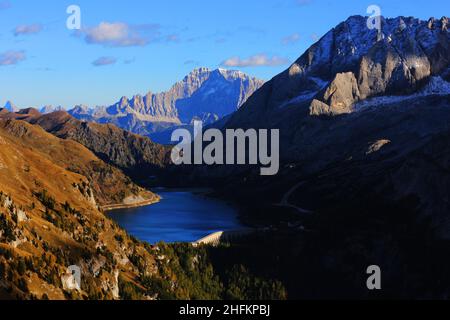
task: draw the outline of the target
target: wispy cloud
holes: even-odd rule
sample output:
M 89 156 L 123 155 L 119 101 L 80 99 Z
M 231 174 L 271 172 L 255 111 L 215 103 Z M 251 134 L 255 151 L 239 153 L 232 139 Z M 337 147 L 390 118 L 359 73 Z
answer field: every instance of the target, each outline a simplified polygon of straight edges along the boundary
M 26 55 L 24 51 L 5 51 L 7 52 L 0 53 L 0 66 L 4 66 L 15 65 L 25 60 L 26 60 Z
M 103 22 L 98 25 L 98 26 L 82 30 L 81 33 L 85 35 L 85 41 L 90 44 L 97 44 L 110 47 L 120 47 L 143 46 L 147 45 L 154 38 L 159 35 L 159 25 L 146 25 L 134 26 L 120 22 L 115 23 Z
M 282 44 L 284 45 L 288 45 L 297 43 L 300 39 L 301 38 L 299 33 L 294 33 L 290 35 L 283 38 L 282 40 Z
M 180 42 L 180 38 L 178 34 L 170 34 L 165 37 L 166 42 L 172 42 L 176 43 Z
M 101 57 L 92 62 L 92 65 L 97 67 L 111 65 L 115 64 L 117 61 L 117 59 L 113 57 Z
M 41 24 L 33 24 L 29 25 L 20 25 L 15 28 L 14 33 L 15 36 L 26 35 L 36 34 L 42 31 L 43 28 Z
M 278 66 L 283 65 L 289 63 L 289 60 L 283 57 L 275 56 L 270 57 L 265 54 L 254 55 L 249 57 L 245 59 L 242 59 L 238 56 L 230 58 L 222 62 L 221 65 L 225 67 L 244 67 L 267 66 Z

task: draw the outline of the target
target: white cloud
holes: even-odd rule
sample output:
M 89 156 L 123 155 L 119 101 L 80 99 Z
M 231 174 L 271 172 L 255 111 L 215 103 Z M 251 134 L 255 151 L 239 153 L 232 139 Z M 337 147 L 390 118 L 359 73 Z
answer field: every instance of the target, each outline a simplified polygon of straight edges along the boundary
M 294 33 L 290 35 L 283 38 L 282 40 L 282 44 L 284 45 L 288 45 L 296 43 L 300 40 L 300 34 L 298 33 Z
M 24 61 L 26 59 L 26 55 L 24 51 L 6 51 L 8 52 L 0 53 L 0 66 L 16 65 L 20 62 Z
M 106 46 L 117 47 L 144 46 L 148 44 L 152 35 L 154 36 L 158 31 L 159 26 L 155 25 L 137 26 L 131 26 L 125 23 L 118 22 L 118 23 L 101 22 L 98 26 L 92 28 L 88 28 L 82 31 L 85 35 L 85 41 L 90 44 L 98 44 Z
M 271 66 L 276 66 L 283 65 L 289 63 L 289 60 L 283 57 L 275 56 L 270 57 L 265 54 L 257 54 L 259 55 L 254 55 L 245 59 L 241 59 L 240 57 L 233 57 L 223 61 L 221 65 L 225 67 L 238 67 Z
M 43 28 L 42 25 L 38 24 L 33 24 L 31 25 L 21 25 L 16 27 L 14 31 L 14 34 L 16 37 L 22 35 L 26 35 L 35 34 L 41 32 Z
M 97 66 L 95 67 L 110 65 L 115 64 L 117 61 L 117 59 L 113 57 L 101 57 L 92 62 L 92 65 Z

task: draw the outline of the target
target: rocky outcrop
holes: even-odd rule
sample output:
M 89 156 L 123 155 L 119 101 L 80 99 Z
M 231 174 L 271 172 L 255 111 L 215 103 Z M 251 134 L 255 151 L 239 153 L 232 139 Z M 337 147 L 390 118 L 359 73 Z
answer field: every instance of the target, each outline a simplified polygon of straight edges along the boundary
M 428 80 L 430 76 L 441 75 L 448 67 L 450 59 L 449 53 L 450 39 L 446 27 L 446 18 L 428 23 L 412 18 L 385 19 L 382 24 L 383 28 L 381 40 L 375 32 L 364 29 L 365 17 L 353 17 L 348 20 L 333 30 L 333 42 L 326 38 L 322 40 L 319 46 L 331 46 L 323 50 L 329 53 L 329 58 L 333 67 L 331 73 L 325 74 L 325 78 L 334 78 L 326 89 L 327 93 L 331 92 L 333 96 L 319 94 L 316 99 L 325 103 L 330 107 L 331 112 L 324 114 L 338 114 L 352 111 L 352 105 L 360 100 L 380 95 L 392 95 L 409 94 L 417 90 Z M 333 68 L 335 72 L 346 70 L 346 74 L 338 73 L 334 75 Z M 314 72 L 315 65 L 308 66 Z M 302 59 L 296 63 L 305 63 Z M 361 33 L 367 33 L 366 37 Z
M 67 273 L 61 276 L 61 282 L 64 290 L 69 291 L 75 290 L 81 292 L 80 284 L 77 281 L 74 275 L 69 271 Z
M 310 116 L 331 116 L 354 112 L 354 104 L 372 97 L 390 95 L 407 95 L 418 91 L 433 77 L 450 78 L 449 64 L 450 60 L 450 35 L 448 31 L 448 18 L 434 19 L 424 21 L 411 17 L 400 17 L 392 19 L 382 19 L 382 33 L 367 28 L 367 17 L 353 16 L 327 33 L 285 71 L 270 81 L 253 95 L 251 99 L 229 120 L 229 125 L 235 127 L 245 124 L 252 118 L 255 126 L 266 119 L 276 119 L 280 107 L 301 108 L 306 102 Z
M 345 73 L 338 73 L 330 84 L 319 94 L 316 97 L 311 104 L 310 109 L 310 115 L 336 115 L 351 112 L 353 104 L 359 99 L 360 95 L 357 80 L 352 72 Z

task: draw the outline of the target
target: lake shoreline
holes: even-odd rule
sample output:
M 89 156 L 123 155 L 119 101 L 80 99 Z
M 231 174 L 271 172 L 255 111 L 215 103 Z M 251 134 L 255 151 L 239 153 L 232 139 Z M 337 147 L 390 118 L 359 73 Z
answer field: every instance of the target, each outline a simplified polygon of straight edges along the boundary
M 122 203 L 122 204 L 105 205 L 100 207 L 102 211 L 106 213 L 118 210 L 129 209 L 143 207 L 153 205 L 158 203 L 161 201 L 161 197 L 157 195 L 154 199 L 150 199 L 143 201 L 135 203 L 127 204 Z
M 195 194 L 204 196 L 208 197 L 214 192 L 212 189 L 202 188 L 167 188 L 159 187 L 152 190 L 151 191 L 155 194 L 155 198 L 149 199 L 142 201 L 134 203 L 127 204 L 123 203 L 100 206 L 100 209 L 105 213 L 117 210 L 138 208 L 152 205 L 157 204 L 164 199 L 158 194 L 158 190 L 163 192 L 168 191 L 176 192 L 177 191 L 189 191 Z
M 136 203 L 131 206 L 125 205 L 109 206 L 109 216 L 130 234 L 140 240 L 151 244 L 155 244 L 161 241 L 168 243 L 189 243 L 197 241 L 212 233 L 220 231 L 231 231 L 240 230 L 245 227 L 240 223 L 237 208 L 224 201 L 210 197 L 212 189 L 188 188 L 177 188 L 173 189 L 163 188 L 151 188 L 153 192 L 159 195 L 157 203 L 150 201 L 148 206 L 137 206 L 144 203 Z

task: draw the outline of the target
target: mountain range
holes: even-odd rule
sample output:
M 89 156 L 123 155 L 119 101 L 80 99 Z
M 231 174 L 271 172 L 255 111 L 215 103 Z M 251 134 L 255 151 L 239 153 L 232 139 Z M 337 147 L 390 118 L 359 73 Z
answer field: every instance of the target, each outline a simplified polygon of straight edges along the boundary
M 367 17 L 354 16 L 334 27 L 286 70 L 269 81 L 249 98 L 241 108 L 220 125 L 220 129 L 253 128 L 272 128 L 280 130 L 280 147 L 282 167 L 278 176 L 267 178 L 259 177 L 257 168 L 220 166 L 209 168 L 196 168 L 191 180 L 198 181 L 201 177 L 225 186 L 224 191 L 232 184 L 234 189 L 239 188 L 243 203 L 256 195 L 258 200 L 263 193 L 266 204 L 277 203 L 287 194 L 291 205 L 314 211 L 364 203 L 363 199 L 378 197 L 378 202 L 397 202 L 412 196 L 419 202 L 416 209 L 422 217 L 430 217 L 433 225 L 442 237 L 450 237 L 448 197 L 445 193 L 450 177 L 446 172 L 448 147 L 444 147 L 438 152 L 430 151 L 443 143 L 449 134 L 450 112 L 450 36 L 448 32 L 448 18 L 421 20 L 409 16 L 382 20 L 382 33 L 367 29 Z M 293 188 L 303 181 L 302 187 Z
M 256 123 L 266 119 L 265 124 L 272 122 L 271 113 L 286 116 L 294 110 L 302 108 L 310 116 L 333 116 L 352 113 L 358 109 L 359 102 L 382 96 L 407 96 L 418 91 L 430 82 L 434 77 L 438 77 L 439 83 L 450 80 L 448 18 L 437 20 L 433 18 L 427 22 L 411 17 L 400 17 L 393 19 L 382 19 L 382 31 L 368 30 L 366 18 L 361 16 L 353 16 L 330 31 L 309 49 L 285 71 L 264 85 L 233 117 L 229 122 L 230 126 L 234 124 L 239 125 L 250 120 Z M 443 92 L 447 89 L 444 83 Z M 375 100 L 372 104 L 380 104 Z
M 259 277 L 269 273 L 285 285 L 291 298 L 325 297 L 373 297 L 365 288 L 367 266 L 376 263 L 382 268 L 386 289 L 379 294 L 384 297 L 445 298 L 450 295 L 449 261 L 450 217 L 450 38 L 447 18 L 422 20 L 411 17 L 383 18 L 381 31 L 367 29 L 367 17 L 353 16 L 332 29 L 295 61 L 289 68 L 266 83 L 233 71 L 197 69 L 166 93 L 124 98 L 114 105 L 95 109 L 79 106 L 69 112 L 61 111 L 44 114 L 33 108 L 17 111 L 11 102 L 0 113 L 0 266 L 0 297 L 43 298 L 50 291 L 50 298 L 131 298 L 159 298 L 158 290 L 176 293 L 182 298 L 197 298 L 210 289 L 201 281 L 194 296 L 187 294 L 181 281 L 208 274 L 214 278 L 213 268 L 203 262 L 208 252 L 187 247 L 196 257 L 188 260 L 181 245 L 170 249 L 171 259 L 161 254 L 162 246 L 150 247 L 130 237 L 103 214 L 102 207 L 158 201 L 158 197 L 144 188 L 149 177 L 169 175 L 170 182 L 179 186 L 213 187 L 216 196 L 231 199 L 240 209 L 240 220 L 263 231 L 240 245 L 220 248 L 215 253 L 235 268 L 233 257 L 240 257 L 239 266 L 247 259 Z M 281 168 L 277 176 L 260 176 L 259 166 L 189 166 L 173 168 L 169 160 L 170 147 L 157 144 L 147 137 L 181 125 L 188 126 L 196 117 L 222 130 L 242 128 L 280 129 Z M 87 276 L 82 290 L 70 290 L 61 275 L 69 264 L 81 265 Z M 272 251 L 264 243 L 277 243 Z M 181 264 L 174 258 L 181 252 Z
M 150 92 L 144 96 L 138 95 L 131 98 L 123 97 L 116 103 L 108 107 L 101 107 L 91 108 L 84 106 L 77 106 L 68 112 L 78 119 L 104 124 L 110 123 L 128 131 L 153 138 L 157 142 L 168 144 L 171 140 L 167 138 L 173 130 L 182 125 L 189 125 L 196 119 L 200 120 L 207 124 L 213 123 L 237 111 L 253 93 L 263 85 L 263 81 L 249 76 L 239 71 L 231 71 L 222 69 L 212 70 L 205 68 L 200 68 L 194 70 L 181 81 L 176 83 L 169 91 L 155 94 Z
M 87 148 L 102 160 L 123 171 L 132 178 L 141 182 L 160 173 L 170 164 L 170 148 L 154 143 L 150 138 L 134 134 L 119 128 L 111 124 L 99 124 L 78 120 L 65 111 L 58 111 L 47 114 L 41 114 L 38 110 L 31 108 L 27 108 L 15 113 L 5 113 L 0 111 L 0 119 L 24 121 L 40 127 L 59 138 L 66 140 L 75 141 Z
M 136 95 L 131 98 L 123 97 L 116 103 L 110 106 L 103 106 L 91 107 L 83 105 L 78 105 L 68 111 L 70 115 L 80 120 L 94 122 L 101 124 L 113 124 L 125 130 L 141 135 L 150 137 L 156 142 L 164 144 L 171 144 L 170 138 L 171 132 L 180 127 L 189 127 L 194 120 L 201 120 L 207 126 L 231 114 L 240 108 L 253 93 L 263 85 L 264 81 L 249 76 L 239 71 L 221 69 L 211 70 L 207 68 L 198 68 L 189 73 L 182 81 L 178 82 L 165 92 L 159 93 L 148 92 L 145 96 Z M 64 110 L 62 106 L 55 107 L 48 105 L 36 110 L 43 114 L 47 114 Z M 20 110 L 12 102 L 8 101 L 4 108 L 11 112 L 16 112 Z

